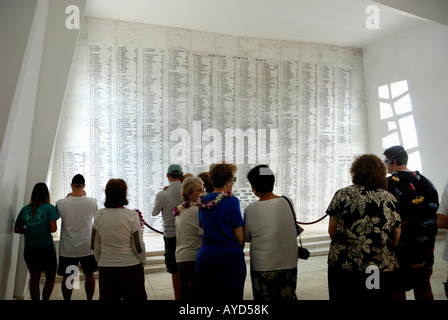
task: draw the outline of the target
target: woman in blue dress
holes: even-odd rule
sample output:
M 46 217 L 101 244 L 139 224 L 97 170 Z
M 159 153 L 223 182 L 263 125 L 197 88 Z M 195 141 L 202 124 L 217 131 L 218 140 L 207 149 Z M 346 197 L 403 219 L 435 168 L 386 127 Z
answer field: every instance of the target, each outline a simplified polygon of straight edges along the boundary
M 244 295 L 244 284 L 246 276 L 246 265 L 243 251 L 244 243 L 243 219 L 241 213 L 239 199 L 232 195 L 232 188 L 236 179 L 235 174 L 238 168 L 233 164 L 224 163 L 220 164 L 211 164 L 209 174 L 215 190 L 199 200 L 199 225 L 204 229 L 203 243 L 197 255 L 196 270 L 198 285 L 198 300 L 242 300 Z

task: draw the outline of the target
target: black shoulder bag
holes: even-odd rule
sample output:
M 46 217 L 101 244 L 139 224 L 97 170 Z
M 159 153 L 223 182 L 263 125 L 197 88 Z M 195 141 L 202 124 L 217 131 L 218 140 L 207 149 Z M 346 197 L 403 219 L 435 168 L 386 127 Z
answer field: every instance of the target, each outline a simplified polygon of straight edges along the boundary
M 295 212 L 290 201 L 289 200 L 286 196 L 282 196 L 288 203 L 291 209 L 292 215 L 293 215 L 294 223 L 296 227 L 297 232 L 297 236 L 299 236 L 298 253 L 299 260 L 300 259 L 307 260 L 310 256 L 310 254 L 309 250 L 303 247 L 301 241 L 300 234 L 305 230 L 299 226 L 296 219 Z

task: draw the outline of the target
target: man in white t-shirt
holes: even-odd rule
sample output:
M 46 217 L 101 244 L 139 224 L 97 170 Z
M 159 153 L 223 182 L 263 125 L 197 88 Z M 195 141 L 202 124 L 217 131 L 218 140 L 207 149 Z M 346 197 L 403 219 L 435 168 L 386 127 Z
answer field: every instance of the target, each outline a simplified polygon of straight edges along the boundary
M 90 247 L 91 234 L 94 215 L 98 208 L 97 201 L 92 198 L 86 197 L 84 189 L 85 185 L 85 179 L 80 173 L 73 177 L 71 185 L 72 191 L 67 197 L 56 202 L 56 207 L 61 217 L 61 229 L 59 245 L 59 260 L 58 275 L 63 276 L 62 287 L 63 298 L 70 301 L 74 285 L 71 281 L 79 274 L 78 269 L 80 263 L 85 277 L 85 288 L 87 299 L 91 301 L 95 288 L 95 281 L 94 272 L 98 270 L 97 263 Z
M 444 189 L 441 200 L 440 205 L 437 212 L 437 223 L 439 228 L 443 228 L 448 229 L 448 183 L 447 183 Z M 448 236 L 447 236 L 443 255 L 443 259 L 447 261 L 448 263 Z M 446 295 L 448 299 L 448 280 L 447 278 L 447 282 L 444 283 Z

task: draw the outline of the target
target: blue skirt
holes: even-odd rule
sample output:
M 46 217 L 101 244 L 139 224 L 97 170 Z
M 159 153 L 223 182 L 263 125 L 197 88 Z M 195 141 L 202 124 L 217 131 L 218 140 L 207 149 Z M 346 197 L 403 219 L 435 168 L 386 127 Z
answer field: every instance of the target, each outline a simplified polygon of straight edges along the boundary
M 205 253 L 200 250 L 197 256 L 195 272 L 197 278 L 198 300 L 218 301 L 227 300 L 243 300 L 244 292 L 244 285 L 247 273 L 244 252 L 233 252 L 227 253 L 215 252 L 211 253 L 209 252 Z

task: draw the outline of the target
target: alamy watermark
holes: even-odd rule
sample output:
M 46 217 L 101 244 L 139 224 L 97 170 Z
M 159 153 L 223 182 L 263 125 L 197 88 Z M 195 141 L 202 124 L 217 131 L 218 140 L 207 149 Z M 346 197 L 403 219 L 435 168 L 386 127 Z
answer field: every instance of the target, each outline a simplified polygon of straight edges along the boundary
M 81 288 L 80 287 L 79 282 L 79 270 L 78 266 L 73 265 L 69 265 L 65 270 L 67 274 L 69 273 L 70 275 L 66 278 L 65 283 L 66 288 L 70 290 L 77 289 Z
M 376 5 L 370 5 L 366 7 L 365 13 L 370 15 L 366 18 L 365 23 L 365 27 L 370 30 L 375 29 L 380 29 L 380 10 L 378 6 Z
M 271 169 L 275 172 L 275 164 L 276 166 L 279 150 L 279 138 L 278 129 L 274 128 L 268 129 L 256 129 L 251 128 L 244 130 L 237 128 L 226 128 L 223 132 L 215 128 L 209 128 L 202 131 L 202 125 L 200 121 L 193 121 L 192 132 L 182 128 L 178 128 L 172 131 L 168 140 L 174 144 L 170 149 L 170 159 L 171 163 L 187 164 L 209 164 L 224 161 L 233 163 L 237 165 L 246 164 L 254 165 L 258 163 L 270 163 Z
M 67 29 L 80 29 L 80 10 L 78 6 L 76 5 L 70 5 L 66 7 L 65 13 L 70 15 L 66 18 L 65 22 L 65 25 Z
M 380 8 L 376 5 L 370 5 L 365 8 L 365 13 L 370 15 L 365 19 L 365 27 L 370 30 L 375 29 L 380 29 Z M 80 8 L 76 5 L 70 5 L 66 7 L 65 13 L 70 15 L 66 18 L 65 25 L 67 29 L 80 29 Z
M 365 282 L 366 288 L 370 290 L 375 289 L 380 289 L 380 273 L 379 268 L 375 265 L 369 265 L 366 269 L 365 274 L 371 274 L 367 277 Z
M 367 29 L 371 30 L 372 29 L 380 29 L 380 8 L 376 5 L 370 5 L 365 8 L 365 13 L 370 15 L 365 19 L 365 25 Z M 65 24 L 67 29 L 80 29 L 80 8 L 76 5 L 70 5 L 66 7 L 65 13 L 70 15 L 66 19 Z

